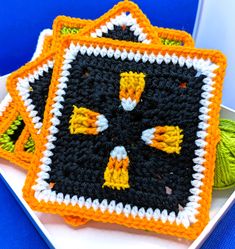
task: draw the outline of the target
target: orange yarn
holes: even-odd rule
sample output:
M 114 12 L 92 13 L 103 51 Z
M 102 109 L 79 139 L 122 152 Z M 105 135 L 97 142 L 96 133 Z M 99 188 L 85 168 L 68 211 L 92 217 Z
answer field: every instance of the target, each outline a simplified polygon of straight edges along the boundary
M 25 142 L 28 140 L 29 134 L 29 133 L 26 127 L 25 127 L 22 133 L 17 141 L 16 140 L 14 152 L 9 152 L 1 148 L 0 149 L 0 157 L 4 158 L 17 165 L 25 169 L 29 169 L 31 158 L 32 160 L 32 155 L 29 153 L 25 152 L 24 147 Z M 9 105 L 0 117 L 0 134 L 4 133 L 9 127 L 19 114 L 17 107 L 17 105 L 13 99 L 9 104 Z M 46 53 L 51 49 L 52 41 L 52 36 L 49 36 L 45 37 L 42 50 L 42 54 Z
M 73 28 L 82 28 L 90 26 L 92 27 L 95 21 L 76 18 L 73 18 L 65 16 L 58 16 L 55 20 L 53 24 L 53 40 L 52 45 L 53 49 L 58 47 L 60 43 L 60 41 L 63 36 L 61 33 L 61 29 L 64 27 Z M 182 42 L 182 46 L 193 47 L 194 47 L 194 41 L 191 35 L 188 33 L 184 31 L 165 28 L 158 27 L 154 27 L 158 32 L 158 36 L 163 39 L 166 39 L 178 41 Z M 105 23 L 105 21 L 104 20 L 99 18 L 100 22 L 97 26 L 100 24 L 101 25 Z
M 14 102 L 12 101 L 11 101 L 5 111 L 4 111 L 2 116 L 0 116 L 0 134 L 2 134 L 7 130 L 14 120 L 16 120 L 16 119 L 19 114 L 17 110 L 16 111 L 16 106 Z M 13 163 L 27 170 L 29 165 L 27 160 L 23 160 L 18 157 L 14 152 L 10 152 L 6 150 L 5 150 L 0 147 L 0 157 L 1 157 L 8 160 Z
M 152 147 L 156 147 L 155 148 L 166 152 L 167 153 L 175 153 L 180 154 L 181 146 L 181 144 L 183 140 L 183 133 L 182 135 L 183 130 L 182 130 L 177 126 L 156 126 L 155 129 L 154 136 L 151 144 L 148 144 Z
M 97 28 L 99 28 L 108 21 L 118 15 L 120 15 L 124 12 L 131 12 L 133 17 L 137 20 L 137 22 L 143 30 L 143 32 L 147 34 L 147 39 L 151 40 L 151 43 L 155 43 L 156 44 L 160 42 L 158 35 L 158 30 L 152 26 L 150 22 L 147 18 L 135 3 L 131 2 L 120 2 L 102 16 L 98 19 L 92 22 L 92 25 L 87 25 L 79 32 L 80 35 L 89 35 L 90 37 L 90 33 L 94 32 Z M 81 27 L 82 23 L 81 20 L 77 19 L 67 19 L 66 17 L 60 17 L 58 21 L 53 26 L 53 33 L 55 30 L 56 37 L 58 37 L 61 28 L 61 24 L 66 22 L 66 18 L 70 27 L 74 27 L 72 24 L 74 20 L 74 24 L 78 23 L 78 27 Z M 89 24 L 90 21 L 88 19 L 87 24 Z
M 77 216 L 65 216 L 63 217 L 65 222 L 70 225 L 76 227 L 87 224 L 89 220 L 85 218 L 81 218 Z
M 69 124 L 70 123 L 69 129 L 71 134 L 83 134 L 96 135 L 99 133 L 97 123 L 96 125 L 97 119 L 100 114 L 89 109 L 83 107 L 77 108 L 79 107 L 74 106 L 73 113 L 70 118 Z

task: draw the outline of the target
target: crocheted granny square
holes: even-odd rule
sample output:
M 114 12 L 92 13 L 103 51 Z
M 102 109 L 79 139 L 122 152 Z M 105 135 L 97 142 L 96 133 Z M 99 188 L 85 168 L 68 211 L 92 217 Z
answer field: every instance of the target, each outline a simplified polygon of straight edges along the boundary
M 224 56 L 218 51 L 176 47 L 168 47 L 126 42 L 68 36 L 59 48 L 43 122 L 44 122 L 40 136 L 41 140 L 24 186 L 24 197 L 34 210 L 56 213 L 62 215 L 72 215 L 94 220 L 121 224 L 132 227 L 193 239 L 200 233 L 208 221 L 208 212 L 210 204 L 216 144 L 218 140 L 218 119 L 220 106 L 222 82 L 226 64 Z
M 125 2 L 120 2 L 98 19 L 95 21 L 86 20 L 82 20 L 77 18 L 68 18 L 64 16 L 57 17 L 53 25 L 53 29 L 54 37 L 58 39 L 65 34 L 77 33 L 81 27 L 85 27 L 91 32 L 86 32 L 92 37 L 101 37 L 110 38 L 118 40 L 123 40 L 135 42 L 150 43 L 155 43 L 159 42 L 158 31 L 156 28 L 152 26 L 150 22 L 144 14 L 136 4 L 128 1 L 123 1 Z
M 108 22 L 106 22 L 104 17 L 99 18 L 99 23 L 94 26 L 94 21 L 76 18 L 72 18 L 67 16 L 58 16 L 53 23 L 53 47 L 57 47 L 60 42 L 60 38 L 66 35 L 73 34 L 77 34 L 85 27 L 89 27 L 86 34 L 89 34 L 89 31 L 96 31 L 97 27 L 104 29 Z M 194 41 L 190 34 L 184 31 L 157 27 L 154 28 L 157 30 L 160 41 L 163 45 L 168 45 L 185 46 L 194 47 Z M 124 14 L 122 13 L 121 17 L 127 19 L 128 14 Z M 116 24 L 115 26 L 116 29 L 120 29 Z M 114 38 L 119 35 L 116 35 L 111 37 Z M 115 22 L 114 19 L 113 17 L 112 21 Z M 126 35 L 122 33 L 121 35 Z
M 136 42 L 150 43 L 155 43 L 159 41 L 165 45 L 177 45 L 194 46 L 194 42 L 192 38 L 188 33 L 181 31 L 162 28 L 151 26 L 149 21 L 136 4 L 132 2 L 128 1 L 123 1 L 125 2 L 120 2 L 109 11 L 101 17 L 95 21 L 93 25 L 87 25 L 81 32 L 82 35 L 88 35 L 94 38 L 100 38 L 100 37 L 116 39 L 121 40 L 126 40 Z M 153 38 L 152 34 L 156 33 L 157 31 L 159 39 Z M 74 20 L 68 21 L 70 25 L 76 25 Z M 52 30 L 58 33 L 55 23 L 55 29 Z M 62 17 L 61 20 L 66 22 L 65 17 Z
M 11 95 L 7 95 L 1 103 L 0 122 L 0 153 L 0 157 L 8 160 L 14 163 L 23 167 L 24 168 L 26 167 L 24 161 L 21 162 L 18 158 L 14 153 L 15 145 L 15 143 L 23 129 L 24 124 L 21 117 L 17 111 L 15 107 L 15 105 L 10 96 Z
M 33 140 L 38 141 L 38 135 L 42 125 L 43 115 L 53 69 L 54 58 L 55 52 L 51 52 L 49 56 L 50 60 L 46 61 L 42 58 L 26 65 L 26 67 L 19 70 L 12 75 L 9 80 L 9 87 L 11 94 L 15 100 L 19 105 L 20 112 L 23 118 L 26 123 Z M 111 32 L 106 32 L 110 38 L 125 40 L 133 40 L 141 43 L 158 42 L 159 38 L 158 38 L 156 29 L 152 26 L 146 17 L 134 3 L 128 2 L 121 2 L 99 19 L 97 21 L 104 20 L 111 20 L 120 19 L 120 15 L 122 16 L 121 23 L 116 23 L 117 28 L 124 24 L 133 29 L 134 30 L 123 30 L 123 33 L 119 31 L 119 37 L 115 37 L 117 36 Z M 81 27 L 90 22 L 77 19 L 77 26 Z M 89 29 L 89 31 L 96 31 L 96 22 Z M 61 27 L 60 21 L 55 23 L 59 23 L 55 27 Z M 57 48 L 53 47 L 51 51 L 57 51 Z M 125 11 L 131 13 L 127 16 Z M 25 68 L 30 69 L 26 72 Z M 43 64 L 38 63 L 40 60 Z M 54 37 L 57 37 L 56 32 Z
M 27 138 L 19 150 L 19 142 L 21 135 L 27 131 L 23 132 L 23 130 L 27 130 L 20 114 L 18 111 L 17 106 L 14 101 L 8 93 L 7 95 L 1 103 L 0 106 L 0 151 L 0 156 L 26 169 L 28 168 L 30 161 L 32 157 L 28 152 L 32 150 L 33 146 L 32 147 Z M 42 31 L 38 39 L 37 47 L 31 60 L 33 60 L 41 54 L 48 52 L 51 45 L 52 39 L 52 31 L 47 29 L 47 30 Z
M 26 125 L 17 140 L 15 144 L 15 150 L 14 150 L 17 155 L 21 160 L 24 160 L 28 162 L 31 162 L 35 148 L 35 143 L 31 136 L 29 131 Z M 48 53 L 51 49 L 52 45 L 53 37 L 51 34 L 51 32 L 50 30 L 46 37 L 45 35 L 43 44 L 43 48 L 39 54 L 35 56 L 34 56 L 32 60 L 37 58 L 40 55 Z

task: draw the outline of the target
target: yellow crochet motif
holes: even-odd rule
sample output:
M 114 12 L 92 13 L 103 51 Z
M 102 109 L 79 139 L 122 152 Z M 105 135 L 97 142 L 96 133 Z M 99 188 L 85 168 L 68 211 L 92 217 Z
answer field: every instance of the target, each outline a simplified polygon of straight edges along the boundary
M 116 158 L 110 157 L 109 160 L 108 164 L 105 171 L 104 176 L 105 184 L 104 182 L 103 187 L 106 186 L 113 189 L 119 189 L 117 190 L 129 188 L 130 187 L 128 182 L 129 180 L 128 168 L 129 162 L 129 158 L 127 157 L 124 159 L 119 160 Z
M 181 149 L 181 146 L 180 146 L 183 140 L 183 136 L 182 131 L 184 131 L 177 126 L 156 126 L 155 129 L 154 136 L 150 144 L 150 146 L 154 147 L 167 153 L 175 153 L 179 154 Z
M 120 90 L 119 97 L 125 110 L 129 111 L 133 110 L 136 105 L 140 100 L 141 95 L 144 90 L 145 84 L 145 76 L 143 73 L 139 73 L 133 72 L 129 71 L 131 72 L 125 72 L 120 74 L 121 79 L 120 80 Z M 129 107 L 126 106 L 128 105 Z
M 97 118 L 99 115 L 99 113 L 95 112 L 83 107 L 77 108 L 79 107 L 73 106 L 74 107 L 73 111 L 73 115 L 72 113 L 69 123 L 70 123 L 69 129 L 71 134 L 87 134 L 94 135 L 98 134 L 99 130 L 98 132 L 96 121 L 97 123 Z

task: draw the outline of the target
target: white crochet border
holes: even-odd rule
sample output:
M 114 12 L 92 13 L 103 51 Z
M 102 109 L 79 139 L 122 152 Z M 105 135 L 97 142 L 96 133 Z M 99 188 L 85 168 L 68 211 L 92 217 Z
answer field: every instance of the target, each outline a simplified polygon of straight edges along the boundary
M 30 88 L 31 88 L 29 83 L 35 83 L 35 80 L 37 80 L 51 69 L 52 69 L 54 65 L 54 61 L 52 60 L 48 60 L 43 66 L 39 66 L 33 73 L 34 74 L 28 74 L 28 76 L 24 78 L 18 78 L 16 88 L 19 93 L 19 97 L 20 95 L 22 100 L 30 118 L 31 118 L 34 125 L 34 128 L 38 131 L 38 135 L 40 132 L 40 128 L 41 130 L 42 124 L 41 117 L 38 116 L 38 112 L 37 109 L 33 103 L 33 101 L 30 97 Z
M 31 61 L 32 61 L 39 57 L 41 54 L 43 50 L 43 48 L 44 42 L 46 37 L 51 36 L 52 36 L 53 32 L 51 29 L 44 29 L 40 34 L 38 40 L 36 49 L 31 59 Z
M 147 44 L 151 43 L 151 40 L 146 38 L 149 36 L 147 34 L 143 32 L 143 28 L 139 26 L 136 19 L 132 17 L 132 13 L 128 14 L 124 12 L 122 14 L 117 16 L 114 18 L 112 18 L 98 29 L 95 30 L 95 32 L 91 32 L 90 35 L 92 38 L 102 37 L 104 33 L 108 33 L 109 31 L 114 29 L 114 25 L 117 26 L 127 26 L 131 29 L 130 30 L 134 32 L 134 34 L 138 39 L 138 41 L 143 43 Z
M 37 44 L 36 49 L 31 59 L 31 61 L 35 60 L 38 56 L 39 57 L 42 52 L 43 48 L 44 41 L 47 36 L 51 36 L 52 34 L 52 30 L 50 29 L 45 29 L 40 33 Z M 8 93 L 1 102 L 0 105 L 0 116 L 3 116 L 3 114 L 8 106 L 9 106 L 12 101 L 12 98 L 9 93 Z
M 194 58 L 172 55 L 167 54 L 164 56 L 159 53 L 156 55 L 152 53 L 149 55 L 146 53 L 142 54 L 138 52 L 137 53 L 129 52 L 125 50 L 115 49 L 96 46 L 94 49 L 93 45 L 89 47 L 71 43 L 70 47 L 65 50 L 64 59 L 62 68 L 61 76 L 58 80 L 57 90 L 51 112 L 54 116 L 51 120 L 52 125 L 49 129 L 49 134 L 47 138 L 46 148 L 41 159 L 40 171 L 37 176 L 36 184 L 32 187 L 35 191 L 35 198 L 39 201 L 63 203 L 67 205 L 71 204 L 73 206 L 78 205 L 81 209 L 84 205 L 87 209 L 92 208 L 95 210 L 99 209 L 103 212 L 107 211 L 111 213 L 115 212 L 118 214 L 123 213 L 127 216 L 145 218 L 148 220 L 161 220 L 164 224 L 167 220 L 171 223 L 181 224 L 186 228 L 197 221 L 196 216 L 198 212 L 201 189 L 200 189 L 203 184 L 202 180 L 204 176 L 203 172 L 205 169 L 203 165 L 205 160 L 204 155 L 206 154 L 205 147 L 207 143 L 205 139 L 208 134 L 207 130 L 209 126 L 208 121 L 211 118 L 208 116 L 210 100 L 213 96 L 212 91 L 214 90 L 213 85 L 216 83 L 212 80 L 216 75 L 212 72 L 219 67 L 208 59 L 206 60 Z M 202 105 L 199 110 L 201 114 L 199 116 L 200 121 L 198 125 L 197 139 L 195 143 L 198 148 L 195 152 L 195 156 L 193 160 L 194 164 L 193 168 L 195 172 L 192 176 L 191 186 L 193 187 L 190 190 L 191 196 L 188 197 L 188 202 L 181 212 L 180 210 L 176 216 L 175 212 L 168 213 L 167 209 L 162 210 L 149 208 L 145 210 L 144 208 L 135 206 L 131 208 L 130 204 L 117 203 L 113 200 L 109 201 L 105 199 L 100 202 L 96 199 L 92 201 L 91 197 L 86 199 L 82 196 L 70 196 L 69 194 L 57 193 L 51 190 L 48 183 L 44 180 L 49 179 L 50 165 L 52 161 L 50 157 L 54 154 L 51 150 L 56 147 L 53 143 L 56 139 L 55 135 L 58 131 L 57 127 L 60 123 L 61 109 L 63 109 L 64 96 L 67 87 L 70 64 L 75 60 L 77 53 L 98 56 L 126 60 L 134 61 L 139 61 L 162 64 L 163 62 L 167 64 L 171 62 L 174 64 L 179 64 L 182 68 L 185 64 L 189 68 L 193 67 L 198 73 L 198 75 L 204 74 L 206 77 L 203 81 L 202 91 L 200 103 Z M 53 62 L 49 61 L 40 68 L 40 73 L 44 69 L 53 66 Z M 27 85 L 27 79 L 33 77 L 33 74 L 22 81 Z M 21 96 L 24 98 L 29 94 L 22 92 Z M 38 76 L 38 70 L 34 75 Z

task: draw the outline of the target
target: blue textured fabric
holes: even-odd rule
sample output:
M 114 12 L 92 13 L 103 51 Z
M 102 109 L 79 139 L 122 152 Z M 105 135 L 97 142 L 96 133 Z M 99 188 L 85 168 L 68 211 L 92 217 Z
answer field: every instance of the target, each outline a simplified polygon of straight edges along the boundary
M 12 72 L 30 60 L 35 48 L 40 31 L 46 28 L 51 28 L 53 20 L 57 15 L 68 15 L 73 17 L 77 17 L 89 19 L 95 19 L 103 14 L 119 1 L 117 0 L 107 0 L 103 1 L 93 0 L 42 0 L 38 1 L 26 0 L 23 1 L 15 0 L 9 1 L 1 1 L 0 6 L 0 21 L 1 25 L 0 44 L 0 75 Z M 198 0 L 133 0 L 138 4 L 154 25 L 185 30 L 192 33 L 197 12 Z
M 7 183 L 5 181 L 1 174 L 0 175 L 0 222 L 0 249 L 30 249 L 34 248 L 39 249 L 44 249 L 53 248 L 52 246 L 30 215 L 18 199 Z
M 234 203 L 227 213 L 224 216 L 219 222 L 209 237 L 204 243 L 201 247 L 201 249 L 235 249 L 235 203 Z

